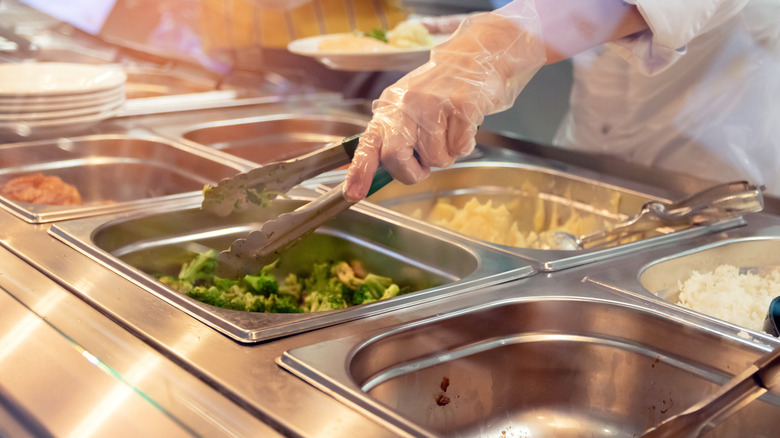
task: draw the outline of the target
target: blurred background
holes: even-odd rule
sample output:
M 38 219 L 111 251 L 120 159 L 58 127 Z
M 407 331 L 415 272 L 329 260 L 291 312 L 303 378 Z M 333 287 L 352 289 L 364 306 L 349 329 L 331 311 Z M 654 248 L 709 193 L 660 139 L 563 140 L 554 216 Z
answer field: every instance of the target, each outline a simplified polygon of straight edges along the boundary
M 36 44 L 55 44 L 56 37 L 66 36 L 72 43 L 101 50 L 107 46 L 119 49 L 120 55 L 138 57 L 160 64 L 193 63 L 218 76 L 251 77 L 253 73 L 273 72 L 296 82 L 305 82 L 315 88 L 338 92 L 346 99 L 355 98 L 374 99 L 386 87 L 402 76 L 404 72 L 347 72 L 328 69 L 313 59 L 288 52 L 285 47 L 289 40 L 323 30 L 307 28 L 307 24 L 322 18 L 330 0 L 315 0 L 288 11 L 264 9 L 244 0 L 75 0 L 64 3 L 44 0 L 0 0 L 3 44 L 0 56 L 20 56 L 19 44 L 31 51 Z M 568 106 L 572 69 L 570 61 L 544 67 L 532 80 L 511 109 L 488 117 L 483 125 L 492 130 L 509 132 L 540 143 L 549 144 Z M 492 9 L 506 2 L 501 0 L 453 1 L 429 0 L 390 1 L 385 4 L 373 0 L 362 3 L 384 8 L 383 24 L 388 26 L 408 16 L 459 14 Z

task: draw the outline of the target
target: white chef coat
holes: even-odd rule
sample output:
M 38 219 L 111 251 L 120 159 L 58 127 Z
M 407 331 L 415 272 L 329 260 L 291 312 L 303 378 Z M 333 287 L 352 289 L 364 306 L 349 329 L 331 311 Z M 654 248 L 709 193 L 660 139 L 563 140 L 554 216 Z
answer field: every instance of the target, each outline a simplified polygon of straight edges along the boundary
M 574 80 L 569 109 L 554 140 L 555 144 L 570 148 L 615 155 L 636 163 L 668 169 L 716 181 L 745 180 L 766 185 L 769 193 L 780 196 L 780 16 L 780 0 L 625 0 L 636 5 L 651 29 L 574 57 Z

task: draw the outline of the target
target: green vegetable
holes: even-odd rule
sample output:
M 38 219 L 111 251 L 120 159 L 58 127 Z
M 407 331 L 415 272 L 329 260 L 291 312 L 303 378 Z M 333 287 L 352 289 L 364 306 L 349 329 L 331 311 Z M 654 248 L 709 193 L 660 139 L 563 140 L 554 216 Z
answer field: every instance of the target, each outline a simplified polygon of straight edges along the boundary
M 313 264 L 310 275 L 300 276 L 290 272 L 280 285 L 272 271 L 276 268 L 278 261 L 264 267 L 256 275 L 247 275 L 238 281 L 218 277 L 214 274 L 216 266 L 216 251 L 209 250 L 195 256 L 192 260 L 183 264 L 177 277 L 169 276 L 162 276 L 158 279 L 164 284 L 194 299 L 213 306 L 240 311 L 278 313 L 295 313 L 334 310 L 394 297 L 401 293 L 399 287 L 389 278 L 370 273 L 361 278 L 347 262 Z
M 246 189 L 247 200 L 262 207 L 268 207 L 274 199 L 280 196 L 287 197 L 285 193 L 277 191 L 269 191 L 264 188 L 260 191 L 254 188 Z
M 262 268 L 260 273 L 257 275 L 246 275 L 243 279 L 243 281 L 248 287 L 252 293 L 267 297 L 278 293 L 279 285 L 274 275 L 270 273 L 270 270 L 274 268 L 279 260 Z
M 363 304 L 377 301 L 383 299 L 384 296 L 391 297 L 398 295 L 400 290 L 397 285 L 393 284 L 392 279 L 372 274 L 368 274 L 364 280 L 363 284 L 357 289 L 352 300 L 356 304 Z
M 199 282 L 209 280 L 213 277 L 216 265 L 216 252 L 213 250 L 209 250 L 200 254 L 193 260 L 183 265 L 179 273 L 178 278 L 179 281 L 185 281 L 193 284 L 194 285 Z
M 388 41 L 387 35 L 387 31 L 384 29 L 379 28 L 375 28 L 370 32 L 364 35 L 381 41 L 387 43 Z

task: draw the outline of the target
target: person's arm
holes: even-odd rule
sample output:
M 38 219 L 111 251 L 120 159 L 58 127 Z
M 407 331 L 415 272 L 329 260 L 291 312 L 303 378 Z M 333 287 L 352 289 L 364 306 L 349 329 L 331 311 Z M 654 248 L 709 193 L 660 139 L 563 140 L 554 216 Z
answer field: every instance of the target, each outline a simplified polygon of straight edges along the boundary
M 426 178 L 432 167 L 448 167 L 457 157 L 466 155 L 474 149 L 476 131 L 486 115 L 509 108 L 524 87 L 542 65 L 559 61 L 594 46 L 646 29 L 644 21 L 636 9 L 620 0 L 536 0 L 516 0 L 493 12 L 469 16 L 448 41 L 432 49 L 430 61 L 402 78 L 384 91 L 374 103 L 372 119 L 363 135 L 347 174 L 345 196 L 354 202 L 365 197 L 379 162 L 400 182 L 411 184 Z
M 616 40 L 647 29 L 647 24 L 637 8 L 620 0 L 537 0 L 536 4 L 545 44 L 548 64 L 558 62 L 569 58 L 576 54 L 610 41 Z

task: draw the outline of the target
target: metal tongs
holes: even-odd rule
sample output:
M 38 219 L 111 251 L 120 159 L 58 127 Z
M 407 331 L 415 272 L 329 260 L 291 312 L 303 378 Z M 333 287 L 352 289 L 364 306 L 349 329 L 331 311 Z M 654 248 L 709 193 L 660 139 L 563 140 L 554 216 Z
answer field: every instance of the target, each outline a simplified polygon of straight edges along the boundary
M 659 425 L 644 432 L 642 438 L 691 438 L 700 436 L 713 428 L 732 414 L 740 410 L 765 393 L 780 383 L 780 347 L 758 359 L 747 369 L 735 377 L 714 394 L 683 412 L 666 420 Z
M 556 231 L 553 235 L 553 246 L 562 249 L 588 249 L 603 247 L 634 235 L 647 232 L 662 226 L 707 225 L 746 214 L 763 210 L 764 204 L 761 188 L 744 181 L 739 181 L 717 185 L 699 192 L 683 200 L 670 205 L 656 201 L 646 202 L 638 214 L 612 227 L 600 230 L 578 237 L 566 232 Z
M 326 146 L 319 150 L 294 159 L 269 164 L 221 181 L 217 186 L 205 188 L 202 209 L 225 217 L 235 211 L 243 211 L 252 203 L 261 205 L 280 194 L 284 194 L 298 184 L 325 171 L 332 170 L 349 163 L 357 147 L 360 134 Z M 354 204 L 343 197 L 343 182 L 318 198 L 291 212 L 281 214 L 276 219 L 265 222 L 259 229 L 251 231 L 246 237 L 235 240 L 228 249 L 217 255 L 216 275 L 225 278 L 238 278 L 246 274 L 253 274 L 274 261 L 282 250 L 290 246 L 325 222 Z M 379 166 L 368 194 L 373 194 L 393 179 L 387 171 Z

